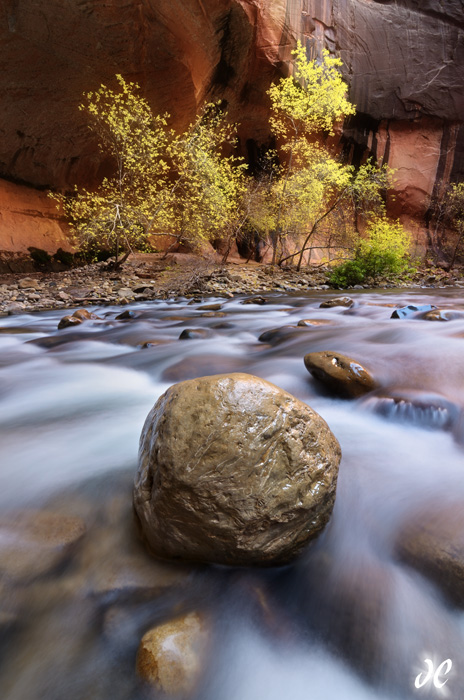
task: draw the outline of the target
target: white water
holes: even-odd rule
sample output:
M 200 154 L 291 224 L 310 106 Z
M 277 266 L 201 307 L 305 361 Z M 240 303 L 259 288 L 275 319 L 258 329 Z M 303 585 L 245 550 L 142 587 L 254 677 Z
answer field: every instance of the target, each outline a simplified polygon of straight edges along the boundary
M 279 572 L 232 574 L 212 569 L 201 574 L 194 595 L 213 610 L 218 628 L 209 674 L 197 700 L 389 700 L 413 697 L 464 697 L 464 626 L 462 614 L 452 608 L 435 585 L 396 560 L 393 547 L 405 519 L 415 509 L 431 502 L 444 508 L 453 501 L 464 502 L 463 406 L 464 402 L 464 322 L 458 319 L 447 323 L 389 319 L 393 309 L 386 304 L 433 303 L 443 308 L 464 309 L 464 300 L 455 293 L 439 292 L 435 295 L 360 293 L 355 308 L 318 309 L 326 295 L 274 297 L 266 307 L 242 306 L 237 299 L 223 303 L 227 318 L 206 318 L 187 302 L 138 305 L 139 318 L 119 323 L 114 320 L 120 309 L 98 309 L 105 322 L 87 322 L 77 329 L 56 331 L 60 313 L 2 318 L 0 340 L 0 508 L 33 507 L 91 489 L 95 519 L 111 482 L 122 478 L 121 494 L 130 501 L 130 483 L 136 468 L 138 439 L 146 415 L 157 398 L 174 381 L 213 372 L 246 371 L 271 381 L 311 404 L 325 419 L 341 443 L 343 453 L 335 509 L 330 525 L 317 543 L 295 566 Z M 34 603 L 26 654 L 23 640 L 12 635 L 0 665 L 0 684 L 6 682 L 2 700 L 69 699 L 134 700 L 142 697 L 133 677 L 133 656 L 145 612 L 137 608 L 124 652 L 107 646 L 96 625 L 99 610 L 81 611 L 82 590 L 76 587 L 75 604 Z M 317 349 L 344 352 L 369 368 L 383 387 L 378 397 L 352 402 L 329 398 L 305 370 L 302 356 Z M 414 677 L 425 668 L 423 659 L 453 659 L 453 669 L 444 688 L 414 689 Z M 331 321 L 264 344 L 257 340 L 262 332 L 295 323 L 304 318 Z M 248 578 L 262 587 L 275 614 L 275 626 L 265 622 L 245 591 Z M 405 397 L 412 401 L 382 415 L 375 411 L 385 396 Z M 211 338 L 178 341 L 182 329 L 191 327 L 211 328 Z M 420 408 L 420 402 L 447 406 L 449 422 L 433 418 L 433 409 Z M 156 338 L 166 343 L 141 350 L 141 343 Z M 178 321 L 165 318 L 180 314 L 189 320 Z M 226 320 L 233 328 L 219 327 Z

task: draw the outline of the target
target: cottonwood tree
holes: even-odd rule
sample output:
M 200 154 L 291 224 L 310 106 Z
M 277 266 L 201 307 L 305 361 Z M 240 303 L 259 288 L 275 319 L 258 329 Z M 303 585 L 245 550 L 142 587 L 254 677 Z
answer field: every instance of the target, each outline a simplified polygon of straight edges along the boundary
M 355 108 L 346 98 L 347 87 L 338 69 L 342 64 L 340 59 L 330 56 L 329 51 L 323 51 L 321 60 L 307 61 L 305 48 L 298 42 L 297 47 L 292 53 L 295 58 L 293 76 L 282 78 L 267 91 L 271 101 L 271 129 L 282 144 L 281 149 L 285 158 L 282 177 L 276 182 L 275 191 L 277 206 L 273 235 L 273 264 L 277 259 L 278 251 L 283 239 L 293 227 L 298 226 L 301 219 L 298 207 L 287 206 L 289 193 L 293 184 L 294 189 L 293 200 L 304 199 L 319 211 L 321 203 L 320 191 L 324 189 L 324 172 L 327 173 L 325 201 L 329 201 L 334 179 L 343 178 L 342 167 L 333 159 L 328 150 L 314 143 L 315 137 L 321 133 L 333 134 L 334 124 L 342 118 L 355 112 Z M 289 209 L 295 212 L 295 220 L 288 216 Z M 312 196 L 310 191 L 315 187 L 319 194 Z
M 116 266 L 122 264 L 133 249 L 142 249 L 157 235 L 172 236 L 175 241 L 184 241 L 194 245 L 217 235 L 221 229 L 231 225 L 242 192 L 244 163 L 223 151 L 233 145 L 234 127 L 227 124 L 226 116 L 218 105 L 207 105 L 192 125 L 182 134 L 176 134 L 168 127 L 169 115 L 154 115 L 147 102 L 139 93 L 139 87 L 117 75 L 118 89 L 114 90 L 103 85 L 95 92 L 87 93 L 80 109 L 88 115 L 90 129 L 97 135 L 101 152 L 113 160 L 114 172 L 95 189 L 77 188 L 69 195 L 53 195 L 62 203 L 78 243 L 83 248 L 107 248 L 116 254 Z

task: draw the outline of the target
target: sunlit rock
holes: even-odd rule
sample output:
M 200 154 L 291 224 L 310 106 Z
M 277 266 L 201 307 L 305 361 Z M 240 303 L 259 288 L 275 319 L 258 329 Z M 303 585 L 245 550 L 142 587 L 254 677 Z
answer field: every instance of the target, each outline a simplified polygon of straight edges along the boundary
M 204 616 L 194 612 L 177 619 L 162 624 L 148 631 L 143 637 L 140 643 L 137 655 L 136 666 L 137 673 L 141 679 L 168 695 L 182 698 L 191 696 L 197 688 L 205 671 L 207 660 L 207 653 L 211 638 L 210 623 Z
M 58 329 L 76 326 L 82 323 L 87 320 L 100 320 L 97 315 L 84 309 L 78 309 L 71 315 L 64 316 L 60 321 L 58 325 Z
M 327 351 L 308 353 L 304 358 L 305 366 L 312 376 L 326 386 L 335 395 L 346 398 L 356 398 L 371 391 L 376 388 L 377 384 L 369 371 L 356 361 L 339 353 L 335 353 Z
M 342 307 L 346 307 L 351 308 L 354 304 L 354 300 L 347 296 L 338 297 L 325 301 L 321 303 L 319 308 L 331 308 L 339 306 Z
M 135 481 L 134 504 L 143 536 L 152 552 L 159 557 L 235 565 L 280 565 L 290 561 L 323 529 L 329 518 L 333 507 L 340 452 L 339 444 L 322 418 L 304 403 L 270 383 L 250 375 L 238 373 L 189 380 L 173 386 L 160 398 L 148 416 L 141 436 L 138 473 Z

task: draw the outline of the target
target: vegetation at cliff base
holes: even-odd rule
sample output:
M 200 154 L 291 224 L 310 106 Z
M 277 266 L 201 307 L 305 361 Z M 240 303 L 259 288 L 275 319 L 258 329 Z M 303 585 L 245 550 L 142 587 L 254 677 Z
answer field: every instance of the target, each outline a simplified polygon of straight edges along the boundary
M 187 242 L 193 247 L 234 227 L 244 189 L 244 165 L 239 158 L 225 153 L 225 148 L 233 146 L 235 135 L 233 126 L 228 123 L 220 105 L 208 104 L 184 133 L 176 134 L 169 126 L 169 115 L 154 115 L 136 84 L 127 82 L 118 74 L 117 79 L 119 88 L 115 90 L 103 85 L 95 92 L 87 93 L 80 109 L 88 115 L 90 128 L 98 137 L 100 151 L 113 162 L 113 175 L 104 178 L 96 189 L 76 188 L 70 195 L 54 195 L 61 203 L 70 222 L 78 244 L 88 249 L 105 248 L 114 252 L 118 265 L 135 249 L 139 250 L 153 243 L 157 236 L 170 236 L 175 243 Z
M 248 174 L 244 161 L 235 155 L 236 129 L 219 103 L 205 105 L 193 123 L 181 134 L 170 128 L 170 115 L 155 115 L 136 84 L 116 75 L 116 89 L 103 85 L 94 92 L 87 93 L 80 109 L 85 113 L 103 156 L 113 169 L 95 189 L 79 188 L 65 195 L 55 194 L 65 211 L 79 246 L 91 252 L 102 248 L 115 256 L 117 266 L 133 251 L 156 247 L 157 236 L 168 237 L 173 246 L 184 242 L 195 251 L 205 242 L 222 241 L 225 260 L 234 241 L 248 236 L 272 248 L 272 264 L 296 264 L 298 271 L 314 249 L 321 249 L 342 262 L 334 271 L 333 279 L 345 284 L 378 278 L 381 274 L 401 272 L 408 240 L 400 225 L 386 217 L 385 192 L 391 185 L 392 171 L 369 160 L 355 169 L 334 154 L 330 140 L 341 121 L 356 111 L 347 98 L 347 86 L 340 73 L 341 61 L 325 51 L 316 60 L 307 60 L 305 48 L 299 42 L 294 53 L 293 74 L 282 78 L 269 88 L 270 112 L 269 125 L 279 147 L 266 153 L 255 177 Z

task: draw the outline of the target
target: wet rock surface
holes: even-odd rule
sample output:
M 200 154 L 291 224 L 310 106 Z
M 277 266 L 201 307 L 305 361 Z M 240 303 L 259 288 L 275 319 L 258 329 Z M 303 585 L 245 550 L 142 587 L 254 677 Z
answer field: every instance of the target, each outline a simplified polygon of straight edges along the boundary
M 349 308 L 353 306 L 355 302 L 351 298 L 347 296 L 338 297 L 325 301 L 320 304 L 320 308 L 346 307 Z
M 174 385 L 159 400 L 148 416 L 141 437 L 138 474 L 135 481 L 134 504 L 142 534 L 152 552 L 159 557 L 237 565 L 277 565 L 286 563 L 299 554 L 306 544 L 318 534 L 328 521 L 333 506 L 340 453 L 339 445 L 326 424 L 313 410 L 286 392 L 265 381 L 247 374 L 232 374 L 201 378 Z
M 141 679 L 157 690 L 163 691 L 166 695 L 185 698 L 191 696 L 198 687 L 207 665 L 207 654 L 208 648 L 211 644 L 211 625 L 204 615 L 193 612 L 180 618 L 166 622 L 146 632 L 141 641 L 137 654 L 136 667 L 137 673 Z
M 345 398 L 356 398 L 376 389 L 377 383 L 367 369 L 353 359 L 338 353 L 324 351 L 306 354 L 304 360 L 305 366 L 312 376 L 320 382 L 336 395 Z

